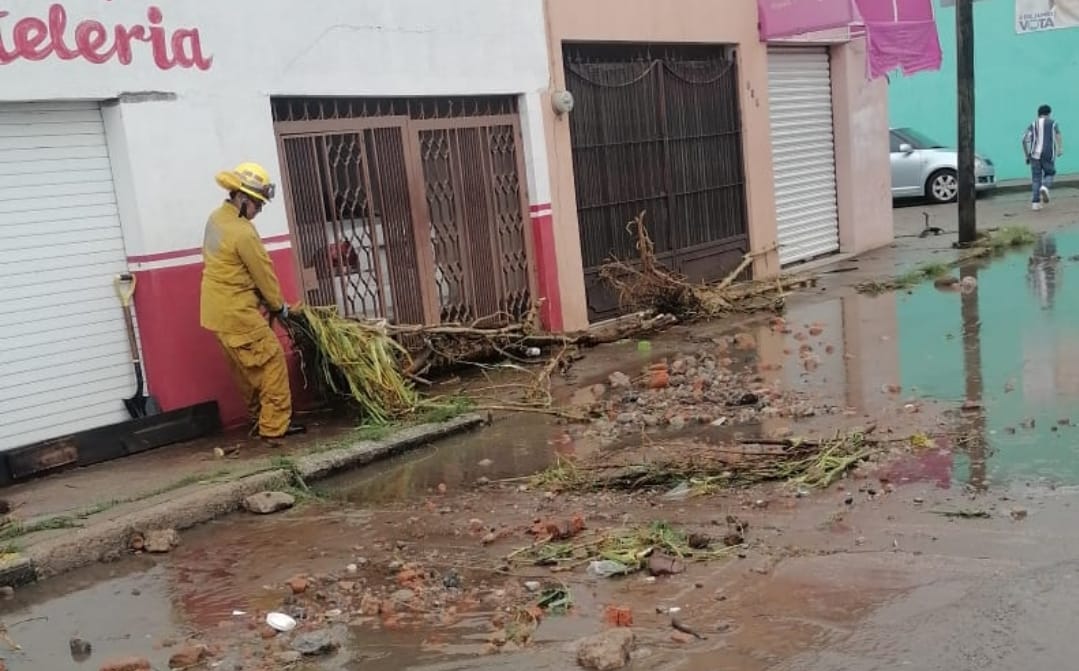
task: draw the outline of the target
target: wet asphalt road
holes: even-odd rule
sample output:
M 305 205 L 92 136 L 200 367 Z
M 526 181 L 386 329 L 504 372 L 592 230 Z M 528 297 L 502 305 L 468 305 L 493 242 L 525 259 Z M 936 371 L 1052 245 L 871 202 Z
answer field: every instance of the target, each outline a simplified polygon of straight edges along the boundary
M 1015 671 L 1019 669 L 1075 669 L 1076 649 L 1075 611 L 1079 596 L 1079 557 L 1074 559 L 981 579 L 947 581 L 919 589 L 880 609 L 846 641 L 830 649 L 799 656 L 777 668 L 783 671 L 881 671 L 905 668 L 923 671 Z

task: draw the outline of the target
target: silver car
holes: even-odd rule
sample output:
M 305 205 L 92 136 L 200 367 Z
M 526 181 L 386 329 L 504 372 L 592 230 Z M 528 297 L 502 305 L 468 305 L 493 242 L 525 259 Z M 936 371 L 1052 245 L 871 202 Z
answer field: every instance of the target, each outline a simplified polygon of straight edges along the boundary
M 958 193 L 957 169 L 958 161 L 957 151 L 946 147 L 909 128 L 899 128 L 890 130 L 890 154 L 893 198 L 924 197 L 938 203 L 954 202 Z M 975 164 L 976 188 L 979 192 L 994 189 L 997 185 L 994 166 L 989 158 L 977 154 Z

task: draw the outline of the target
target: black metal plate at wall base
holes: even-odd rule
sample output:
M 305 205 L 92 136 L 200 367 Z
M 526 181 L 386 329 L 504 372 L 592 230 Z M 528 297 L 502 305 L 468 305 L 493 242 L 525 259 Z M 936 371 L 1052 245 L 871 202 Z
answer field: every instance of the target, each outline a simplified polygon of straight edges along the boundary
M 87 466 L 166 446 L 189 441 L 219 432 L 222 428 L 219 408 L 216 400 L 205 403 L 81 432 L 77 434 L 33 444 L 7 452 L 0 461 L 0 486 L 34 478 L 78 466 Z

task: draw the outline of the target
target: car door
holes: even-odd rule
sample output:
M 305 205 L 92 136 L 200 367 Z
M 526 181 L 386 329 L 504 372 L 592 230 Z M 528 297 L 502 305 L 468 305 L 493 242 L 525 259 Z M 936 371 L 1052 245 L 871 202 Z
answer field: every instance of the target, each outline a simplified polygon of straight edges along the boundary
M 908 152 L 901 151 L 901 147 L 908 142 L 894 132 L 890 132 L 890 155 L 892 178 L 892 191 L 893 197 L 915 197 L 924 195 L 924 179 L 923 175 L 924 161 L 923 153 L 919 150 L 911 148 Z

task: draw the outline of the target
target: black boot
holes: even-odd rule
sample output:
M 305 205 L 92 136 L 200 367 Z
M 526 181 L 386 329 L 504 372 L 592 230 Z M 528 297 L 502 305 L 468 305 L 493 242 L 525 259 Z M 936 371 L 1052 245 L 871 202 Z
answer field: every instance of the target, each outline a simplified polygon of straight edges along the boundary
M 264 435 L 260 436 L 263 440 L 272 441 L 284 438 L 305 434 L 308 430 L 305 426 L 293 423 L 291 423 L 286 429 L 284 433 L 278 436 L 266 436 Z

